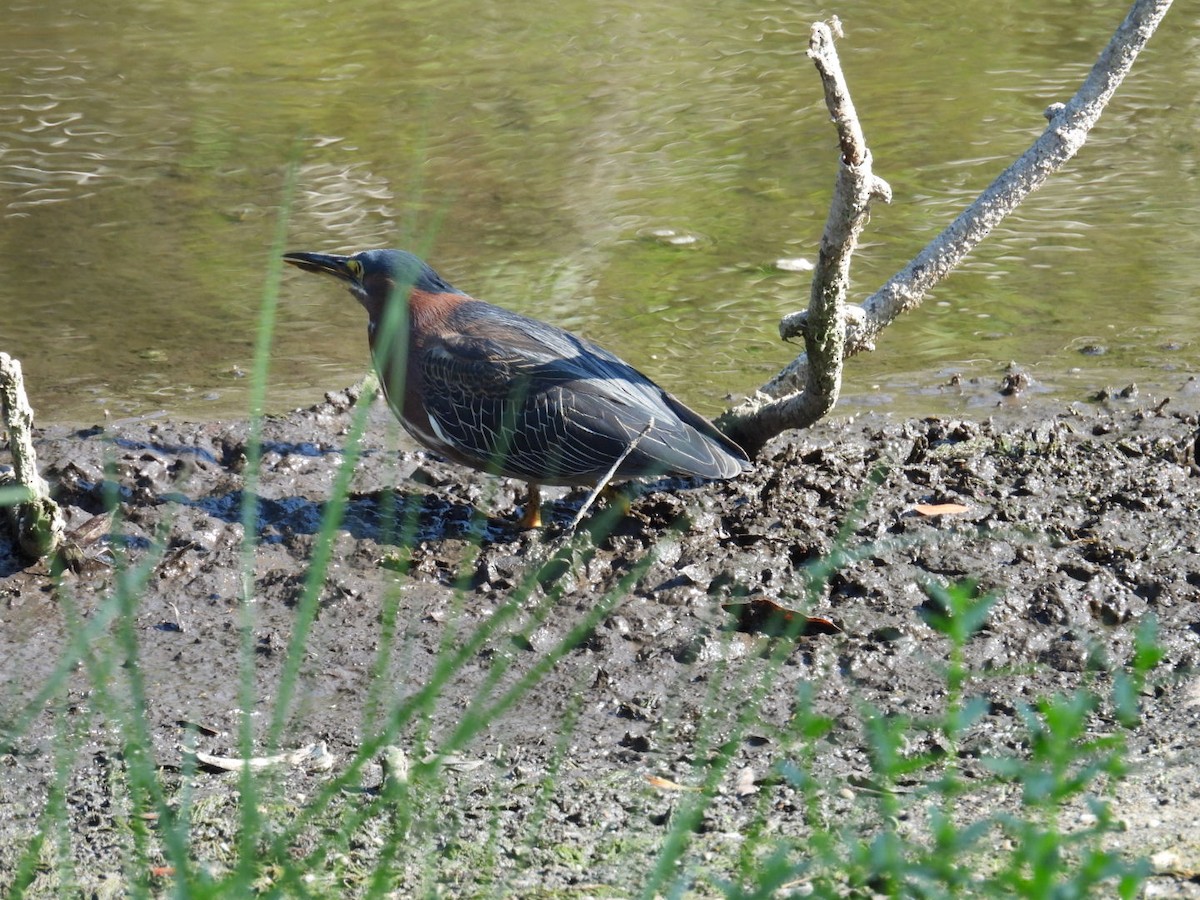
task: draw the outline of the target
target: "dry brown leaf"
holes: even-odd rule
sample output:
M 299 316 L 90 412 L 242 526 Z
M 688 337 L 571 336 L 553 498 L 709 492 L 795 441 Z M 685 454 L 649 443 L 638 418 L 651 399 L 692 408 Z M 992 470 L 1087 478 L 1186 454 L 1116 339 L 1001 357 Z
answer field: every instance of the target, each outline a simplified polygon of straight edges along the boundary
M 739 630 L 747 632 L 774 635 L 789 634 L 794 637 L 806 635 L 833 634 L 841 633 L 842 629 L 829 619 L 823 617 L 805 616 L 770 599 L 762 596 L 756 596 L 748 599 L 722 604 L 723 609 L 736 616 Z
M 971 507 L 956 503 L 943 503 L 939 504 L 918 504 L 913 507 L 914 511 L 920 515 L 930 517 L 944 515 L 952 515 L 961 514 L 969 511 Z
M 688 791 L 695 791 L 696 788 L 681 784 L 659 776 L 653 775 L 647 775 L 646 780 L 654 787 L 665 790 Z

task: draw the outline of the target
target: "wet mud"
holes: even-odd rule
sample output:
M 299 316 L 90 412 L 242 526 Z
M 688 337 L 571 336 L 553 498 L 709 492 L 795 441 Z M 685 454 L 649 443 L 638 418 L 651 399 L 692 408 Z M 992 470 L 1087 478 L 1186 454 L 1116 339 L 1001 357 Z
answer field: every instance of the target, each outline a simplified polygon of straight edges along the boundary
M 331 769 L 295 767 L 282 774 L 288 797 L 309 797 L 355 754 L 381 717 L 431 682 L 449 648 L 467 647 L 479 628 L 502 619 L 394 742 L 418 757 L 450 740 L 483 699 L 500 697 L 551 656 L 561 655 L 532 690 L 489 714 L 440 781 L 440 834 L 413 838 L 448 893 L 479 878 L 479 859 L 461 848 L 493 846 L 494 879 L 513 892 L 588 884 L 631 890 L 684 794 L 662 786 L 696 784 L 706 755 L 735 733 L 741 743 L 695 840 L 717 859 L 750 827 L 800 833 L 802 797 L 774 772 L 798 750 L 778 738 L 806 690 L 833 730 L 812 749 L 828 816 L 855 816 L 870 769 L 862 722 L 869 709 L 921 719 L 944 710 L 948 643 L 926 624 L 927 582 L 948 585 L 970 578 L 998 598 L 982 631 L 967 645 L 968 692 L 988 698 L 987 712 L 964 746 L 964 777 L 984 778 L 972 759 L 1014 745 L 1023 704 L 1085 686 L 1106 690 L 1146 618 L 1155 618 L 1165 657 L 1142 701 L 1142 724 L 1130 735 L 1131 771 L 1112 801 L 1125 827 L 1109 844 L 1154 860 L 1150 889 L 1169 896 L 1199 896 L 1200 846 L 1200 494 L 1194 385 L 1167 396 L 999 409 L 988 418 L 895 421 L 876 415 L 830 422 L 769 444 L 747 476 L 726 483 L 643 485 L 627 505 L 601 501 L 585 520 L 570 563 L 554 564 L 586 492 L 548 489 L 547 529 L 534 534 L 516 529 L 523 486 L 463 470 L 402 443 L 386 410 L 372 409 L 325 576 L 306 599 L 306 580 L 352 426 L 355 391 L 265 423 L 250 607 L 256 738 L 266 738 L 297 621 L 313 610 L 281 747 L 326 743 Z M 170 791 L 186 779 L 207 817 L 193 835 L 192 855 L 217 872 L 230 865 L 237 824 L 237 775 L 184 765 L 187 742 L 207 753 L 237 756 L 241 683 L 247 422 L 192 424 L 150 420 L 87 430 L 53 428 L 41 433 L 37 452 L 80 545 L 58 588 L 45 564 L 28 564 L 0 537 L 0 718 L 22 731 L 0 757 L 0 886 L 36 832 L 69 739 L 68 822 L 77 879 L 90 892 L 120 879 L 129 839 L 120 729 L 94 695 L 88 661 L 109 666 L 115 692 L 127 691 L 113 624 L 97 620 L 122 579 L 122 559 L 144 574 L 131 615 L 156 766 Z M 94 647 L 41 709 L 27 714 L 67 653 L 71 617 L 92 628 Z M 773 639 L 758 616 L 772 604 L 814 619 L 806 635 Z M 968 805 L 1016 803 L 1015 796 L 993 791 L 963 800 Z M 756 725 L 739 731 L 738 714 L 757 703 Z M 374 761 L 361 772 L 367 788 L 383 778 Z M 583 636 L 559 655 L 560 643 L 584 623 Z M 1117 726 L 1098 715 L 1097 733 Z

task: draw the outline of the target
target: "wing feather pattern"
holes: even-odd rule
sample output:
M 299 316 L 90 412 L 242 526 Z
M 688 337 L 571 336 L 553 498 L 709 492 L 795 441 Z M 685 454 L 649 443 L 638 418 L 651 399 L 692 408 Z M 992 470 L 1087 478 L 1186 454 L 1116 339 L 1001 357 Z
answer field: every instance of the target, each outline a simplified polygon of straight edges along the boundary
M 456 307 L 447 319 L 446 330 L 422 350 L 418 365 L 425 385 L 425 405 L 433 428 L 458 454 L 495 473 L 547 484 L 594 484 L 633 441 L 636 445 L 615 474 L 619 478 L 670 476 L 733 477 L 749 465 L 741 449 L 709 423 L 613 354 L 555 327 L 478 301 L 469 301 Z

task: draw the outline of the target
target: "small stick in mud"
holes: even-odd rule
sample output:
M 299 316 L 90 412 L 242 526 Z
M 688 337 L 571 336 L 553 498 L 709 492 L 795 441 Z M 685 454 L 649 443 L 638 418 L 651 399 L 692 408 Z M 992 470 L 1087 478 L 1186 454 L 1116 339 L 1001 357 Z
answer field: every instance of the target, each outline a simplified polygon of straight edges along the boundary
M 596 485 L 580 508 L 567 530 L 568 534 L 574 532 L 586 514 L 600 494 L 608 485 L 621 464 L 632 452 L 645 435 L 655 427 L 655 420 L 652 415 L 647 423 L 628 445 Z

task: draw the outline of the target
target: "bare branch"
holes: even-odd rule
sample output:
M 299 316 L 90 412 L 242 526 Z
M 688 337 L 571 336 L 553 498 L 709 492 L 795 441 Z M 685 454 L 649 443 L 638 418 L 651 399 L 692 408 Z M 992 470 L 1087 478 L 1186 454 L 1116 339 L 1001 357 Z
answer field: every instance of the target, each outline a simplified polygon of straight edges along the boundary
M 849 286 L 850 263 L 860 234 L 868 219 L 869 204 L 874 198 L 890 202 L 891 188 L 872 173 L 871 157 L 838 59 L 831 27 L 819 22 L 812 27 L 808 54 L 821 76 L 827 105 L 838 132 L 841 157 L 830 210 L 819 249 L 803 331 L 808 357 L 816 363 L 806 370 L 805 389 L 768 403 L 739 408 L 728 413 L 717 423 L 753 456 L 769 438 L 789 428 L 808 427 L 833 409 L 840 392 L 842 364 L 846 354 L 845 301 Z
M 1034 144 L 990 184 L 987 189 L 917 256 L 858 307 L 846 309 L 845 356 L 872 349 L 876 337 L 896 317 L 917 307 L 926 294 L 940 281 L 1016 207 L 1078 152 L 1108 103 L 1171 5 L 1171 0 L 1136 0 L 1077 93 L 1065 104 L 1055 104 L 1045 111 L 1049 126 Z M 802 408 L 797 401 L 813 382 L 811 370 L 822 367 L 808 337 L 816 314 L 811 299 L 809 309 L 786 316 L 779 326 L 784 340 L 802 334 L 806 336 L 806 350 L 759 390 L 759 394 L 724 415 L 719 422 L 732 434 L 755 436 L 746 442 L 756 451 L 773 434 L 812 423 L 795 412 Z M 847 161 L 846 137 L 839 125 L 839 135 L 843 142 L 843 168 Z

